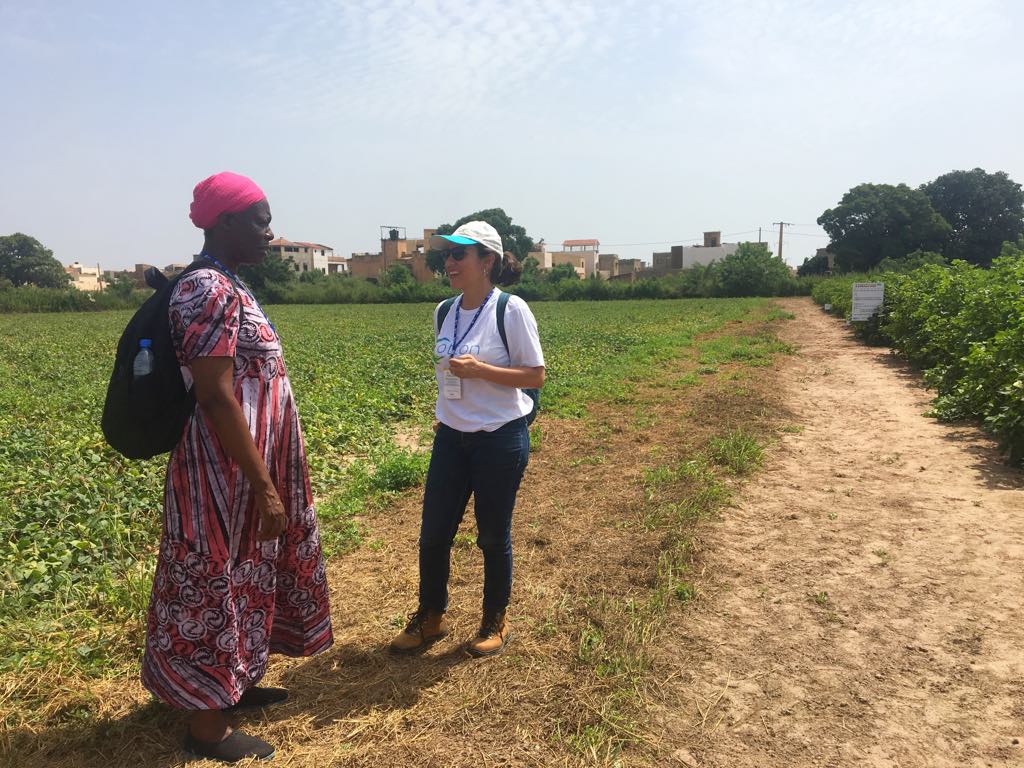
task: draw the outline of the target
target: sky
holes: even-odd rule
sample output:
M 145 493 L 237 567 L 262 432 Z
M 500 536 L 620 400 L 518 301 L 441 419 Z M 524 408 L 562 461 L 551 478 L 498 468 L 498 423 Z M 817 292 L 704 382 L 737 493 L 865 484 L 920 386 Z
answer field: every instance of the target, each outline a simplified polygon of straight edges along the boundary
M 1024 5 L 1012 0 L 743 0 L 262 0 L 179 0 L 169 3 L 0 0 L 0 234 L 23 232 L 39 239 L 62 262 L 100 263 L 104 269 L 186 262 L 202 242 L 187 216 L 193 185 L 212 173 L 227 169 L 253 177 L 267 193 L 278 237 L 329 244 L 340 254 L 379 250 L 380 225 L 406 226 L 410 236 L 484 208 L 501 207 L 536 240 L 598 238 L 603 252 L 644 259 L 674 244 L 700 243 L 703 230 L 721 230 L 725 242 L 763 238 L 777 248 L 778 221 L 791 222 L 782 245 L 785 260 L 795 266 L 828 242 L 815 220 L 850 188 L 863 182 L 921 184 L 951 170 L 979 167 L 1024 181 Z

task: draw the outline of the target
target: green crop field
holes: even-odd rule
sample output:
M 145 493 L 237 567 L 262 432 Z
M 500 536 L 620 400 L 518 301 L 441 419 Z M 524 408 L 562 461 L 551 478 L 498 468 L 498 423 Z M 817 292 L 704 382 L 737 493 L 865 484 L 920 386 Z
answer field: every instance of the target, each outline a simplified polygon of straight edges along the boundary
M 32 702 L 61 681 L 86 676 L 129 674 L 140 653 L 153 553 L 158 542 L 165 457 L 143 462 L 126 461 L 105 445 L 98 424 L 114 348 L 128 312 L 5 316 L 0 324 L 0 686 L 7 692 L 0 710 L 8 726 L 31 719 Z M 358 543 L 357 514 L 422 481 L 426 456 L 397 447 L 396 431 L 423 433 L 432 422 L 434 393 L 430 305 L 296 306 L 270 308 L 284 341 L 286 359 L 301 415 L 326 549 L 331 557 Z M 697 334 L 708 333 L 764 304 L 761 300 L 675 300 L 658 302 L 550 303 L 535 305 L 548 364 L 548 382 L 542 394 L 543 414 L 534 431 L 543 430 L 546 417 L 578 417 L 594 402 L 629 403 L 633 381 L 686 348 Z

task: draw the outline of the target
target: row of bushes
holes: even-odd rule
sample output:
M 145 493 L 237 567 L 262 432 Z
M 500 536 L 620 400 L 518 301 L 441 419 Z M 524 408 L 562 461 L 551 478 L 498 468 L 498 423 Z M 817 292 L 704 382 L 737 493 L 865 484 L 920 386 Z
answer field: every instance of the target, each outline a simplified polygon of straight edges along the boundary
M 786 277 L 767 283 L 755 281 L 730 283 L 722 280 L 720 271 L 710 267 L 697 267 L 682 272 L 630 282 L 599 279 L 566 279 L 555 281 L 526 280 L 508 289 L 528 301 L 556 301 L 656 299 L 809 295 L 819 279 Z M 356 304 L 438 302 L 453 294 L 451 288 L 443 282 L 381 285 L 361 279 L 342 276 L 331 276 L 315 282 L 268 283 L 255 291 L 261 302 L 268 304 Z M 110 292 L 87 293 L 71 289 L 55 289 L 22 286 L 17 288 L 0 289 L 0 313 L 81 311 L 131 309 L 140 305 L 151 292 L 147 290 L 134 291 L 130 296 L 120 296 Z
M 742 243 L 736 252 L 712 264 L 634 281 L 576 278 L 570 266 L 546 272 L 530 271 L 510 290 L 529 301 L 556 301 L 784 296 L 810 294 L 816 278 L 795 278 L 785 264 L 775 257 L 762 244 Z M 343 304 L 437 302 L 451 295 L 451 288 L 443 280 L 417 284 L 410 271 L 400 266 L 393 266 L 379 283 L 342 275 L 328 276 L 310 272 L 296 281 L 286 268 L 278 278 L 268 270 L 258 271 L 249 277 L 259 299 L 266 304 Z M 28 286 L 0 288 L 0 312 L 76 311 L 131 308 L 139 305 L 147 295 L 147 291 L 131 291 L 130 283 L 121 290 L 110 290 L 99 293 L 84 293 L 69 289 L 51 289 Z
M 835 278 L 819 282 L 813 289 L 813 297 L 819 304 L 831 304 L 836 313 L 850 317 L 852 283 L 865 280 L 885 282 L 886 294 L 882 312 L 870 322 L 853 324 L 865 340 L 889 344 L 924 373 L 926 384 L 937 391 L 934 413 L 945 420 L 978 419 L 998 440 L 1012 463 L 1024 464 L 1024 240 L 1017 244 L 1005 244 L 1000 257 L 987 270 L 958 260 L 947 266 L 927 265 L 907 273 L 885 272 Z
M 73 312 L 135 309 L 153 292 L 149 290 L 137 290 L 127 294 L 112 291 L 90 292 L 80 291 L 70 287 L 60 288 L 46 288 L 33 285 L 23 285 L 15 287 L 9 285 L 0 288 L 0 313 Z
M 566 279 L 555 282 L 525 281 L 510 287 L 508 291 L 529 301 L 560 301 L 701 298 L 740 296 L 776 296 L 809 295 L 815 280 L 792 278 L 779 284 L 772 290 L 731 291 L 709 277 L 706 269 L 700 267 L 668 276 L 638 280 L 634 282 L 605 280 L 600 278 Z M 270 284 L 258 293 L 261 300 L 269 304 L 393 303 L 406 302 L 437 302 L 453 294 L 451 288 L 442 283 L 410 284 L 382 287 L 363 280 L 340 277 L 316 283 L 295 283 L 283 286 Z

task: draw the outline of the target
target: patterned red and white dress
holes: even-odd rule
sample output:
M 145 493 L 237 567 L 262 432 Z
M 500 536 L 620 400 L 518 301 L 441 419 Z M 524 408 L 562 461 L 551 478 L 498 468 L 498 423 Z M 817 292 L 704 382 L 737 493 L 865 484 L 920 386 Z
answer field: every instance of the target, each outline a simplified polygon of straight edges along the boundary
M 169 314 L 178 360 L 184 368 L 198 357 L 234 356 L 234 392 L 287 513 L 287 529 L 277 541 L 257 541 L 258 517 L 250 485 L 235 462 L 228 457 L 198 404 L 169 463 L 166 477 L 163 531 L 148 617 L 141 681 L 157 698 L 171 706 L 188 710 L 221 709 L 232 705 L 264 676 L 270 652 L 303 657 L 325 650 L 333 643 L 324 565 L 300 425 L 277 334 L 252 296 L 215 269 L 199 269 L 180 279 L 171 296 Z

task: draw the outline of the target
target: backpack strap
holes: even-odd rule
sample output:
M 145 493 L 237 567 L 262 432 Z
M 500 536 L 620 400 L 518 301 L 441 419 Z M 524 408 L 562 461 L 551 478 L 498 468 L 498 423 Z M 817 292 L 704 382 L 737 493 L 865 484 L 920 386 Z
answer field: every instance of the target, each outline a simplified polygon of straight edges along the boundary
M 510 358 L 511 363 L 511 354 L 508 343 L 505 326 L 505 314 L 507 305 L 510 298 L 511 294 L 504 292 L 500 292 L 496 308 L 496 315 L 498 331 L 502 341 Z M 527 426 L 531 425 L 536 417 L 538 411 L 540 394 L 538 388 L 520 388 L 521 391 L 529 397 L 533 404 L 532 410 L 526 417 Z
M 439 335 L 440 331 L 449 312 L 458 298 L 458 296 L 454 296 L 445 300 L 438 308 L 435 327 L 435 337 Z
M 497 325 L 499 334 L 507 353 L 510 355 L 510 351 L 507 339 L 505 324 L 505 313 L 508 302 L 510 298 L 510 294 L 499 290 L 499 296 L 496 308 Z

